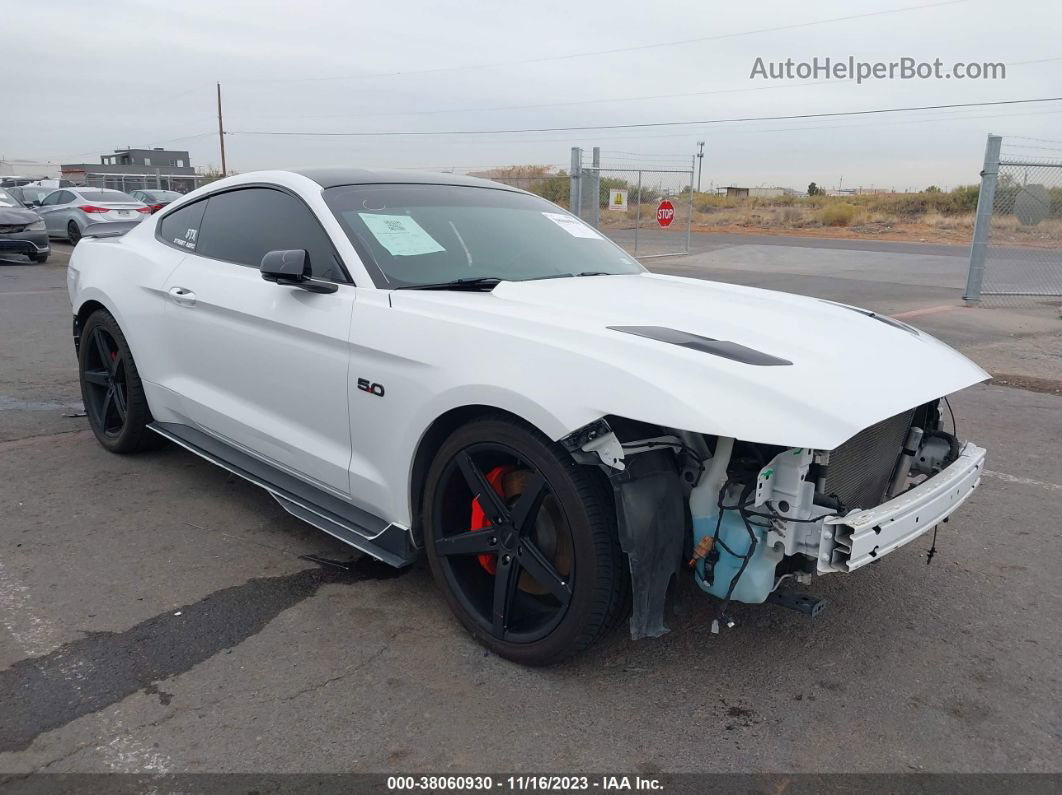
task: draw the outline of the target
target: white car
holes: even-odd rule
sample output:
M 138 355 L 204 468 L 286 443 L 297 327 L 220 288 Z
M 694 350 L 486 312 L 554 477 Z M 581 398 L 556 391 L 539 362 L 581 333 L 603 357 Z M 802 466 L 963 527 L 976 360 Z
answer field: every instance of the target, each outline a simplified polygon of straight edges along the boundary
M 719 599 L 719 620 L 729 625 L 728 603 L 778 600 L 811 609 L 780 582 L 858 569 L 918 537 L 948 517 L 979 482 L 985 454 L 941 417 L 944 396 L 989 378 L 987 373 L 936 339 L 889 317 L 825 300 L 651 273 L 592 228 L 552 203 L 511 187 L 459 176 L 349 170 L 265 171 L 226 178 L 186 195 L 120 237 L 86 237 L 72 255 L 68 277 L 84 400 L 94 434 L 108 451 L 130 453 L 162 436 L 266 489 L 292 514 L 389 565 L 407 566 L 425 553 L 439 587 L 461 623 L 493 652 L 526 664 L 551 664 L 590 645 L 629 611 L 633 637 L 663 634 L 665 593 L 679 572 Z

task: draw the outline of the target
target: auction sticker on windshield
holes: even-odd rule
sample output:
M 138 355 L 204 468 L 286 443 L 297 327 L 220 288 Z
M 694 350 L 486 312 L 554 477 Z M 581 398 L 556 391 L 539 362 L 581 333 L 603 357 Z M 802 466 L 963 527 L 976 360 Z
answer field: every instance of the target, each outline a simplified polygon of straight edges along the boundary
M 544 212 L 541 214 L 553 222 L 573 236 L 581 238 L 603 239 L 601 235 L 592 228 L 582 223 L 573 217 L 562 213 Z
M 413 256 L 446 251 L 446 249 L 427 233 L 413 218 L 403 215 L 392 215 L 369 213 L 357 213 L 365 225 L 381 245 L 393 256 Z

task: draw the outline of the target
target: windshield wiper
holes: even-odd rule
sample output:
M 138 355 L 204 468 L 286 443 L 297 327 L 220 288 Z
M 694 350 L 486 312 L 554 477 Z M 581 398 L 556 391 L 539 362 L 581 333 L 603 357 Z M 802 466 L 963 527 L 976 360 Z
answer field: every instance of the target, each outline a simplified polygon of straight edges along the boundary
M 485 290 L 490 291 L 499 284 L 502 280 L 496 277 L 476 277 L 472 278 L 461 278 L 444 282 L 400 286 L 393 289 L 400 290 Z
M 588 277 L 595 276 L 614 275 L 609 273 L 601 271 L 584 271 L 573 275 L 577 277 Z

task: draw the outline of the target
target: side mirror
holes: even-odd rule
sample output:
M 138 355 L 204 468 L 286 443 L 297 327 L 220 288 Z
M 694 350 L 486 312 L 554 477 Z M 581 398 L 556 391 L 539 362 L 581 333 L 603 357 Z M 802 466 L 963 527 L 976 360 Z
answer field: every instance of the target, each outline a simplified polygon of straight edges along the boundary
M 32 206 L 37 207 L 41 206 L 41 200 L 37 199 L 33 199 L 29 206 Z
M 263 256 L 260 266 L 262 278 L 280 285 L 293 286 L 315 293 L 332 293 L 337 291 L 338 285 L 312 278 L 312 271 L 308 253 L 304 250 L 272 250 Z

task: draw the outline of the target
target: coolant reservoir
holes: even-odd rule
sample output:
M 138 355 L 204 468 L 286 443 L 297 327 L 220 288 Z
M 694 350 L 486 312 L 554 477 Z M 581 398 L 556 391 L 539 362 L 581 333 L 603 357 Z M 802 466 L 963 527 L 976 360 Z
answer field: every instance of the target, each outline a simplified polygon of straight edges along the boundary
M 719 540 L 736 554 L 730 554 L 720 543 L 715 546 L 719 554 L 710 586 L 706 581 L 709 576 L 706 572 L 704 559 L 697 561 L 698 583 L 702 589 L 720 598 L 724 598 L 752 542 L 743 520 L 736 510 L 725 510 L 719 531 Z M 736 583 L 731 598 L 736 601 L 747 603 L 763 603 L 774 586 L 776 568 L 784 553 L 780 550 L 768 548 L 765 543 L 767 530 L 754 525 L 752 527 L 757 539 L 757 547 L 744 571 Z M 718 514 L 693 518 L 694 549 L 704 536 L 714 536 Z

